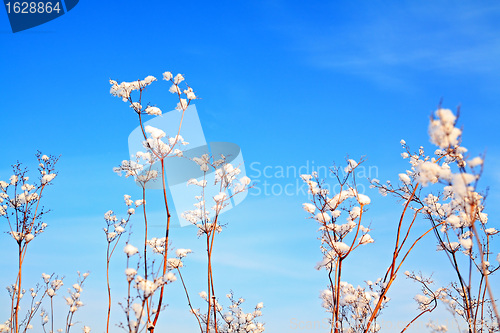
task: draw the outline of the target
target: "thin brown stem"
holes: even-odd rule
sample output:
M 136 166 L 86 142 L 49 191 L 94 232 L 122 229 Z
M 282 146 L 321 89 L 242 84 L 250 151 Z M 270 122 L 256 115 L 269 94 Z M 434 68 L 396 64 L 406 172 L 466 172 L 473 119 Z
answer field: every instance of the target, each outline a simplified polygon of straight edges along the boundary
M 475 227 L 475 223 L 473 220 L 472 225 L 473 233 L 477 243 L 480 255 L 482 272 L 485 278 L 485 282 L 488 292 L 492 306 L 494 312 L 497 320 L 497 322 L 500 326 L 500 317 L 496 304 L 491 287 L 489 281 L 487 270 L 487 269 L 484 264 L 484 254 L 481 243 L 479 237 L 477 233 L 477 228 Z
M 200 333 L 203 333 L 203 330 L 201 322 L 198 315 L 197 314 L 193 308 L 191 303 L 188 291 L 183 278 L 181 272 L 179 268 L 177 268 L 178 273 L 180 278 L 186 295 L 189 307 L 191 311 L 196 318 L 198 322 L 200 329 Z
M 171 215 L 170 215 L 167 198 L 166 189 L 165 174 L 164 159 L 160 159 L 161 163 L 162 179 L 163 189 L 164 203 L 167 215 L 167 222 L 165 238 L 165 248 L 163 262 L 163 277 L 166 273 L 167 269 L 167 258 L 169 242 L 169 232 Z M 154 318 L 152 327 L 151 332 L 154 332 L 154 329 L 158 320 L 162 305 L 165 284 L 162 284 L 160 290 L 160 294 L 158 302 L 157 310 Z
M 110 244 L 108 241 L 107 250 L 106 270 L 106 271 L 107 293 L 108 291 L 108 308 L 107 312 L 106 331 L 108 333 L 109 331 L 110 316 L 111 310 L 111 292 L 109 276 L 110 256 Z

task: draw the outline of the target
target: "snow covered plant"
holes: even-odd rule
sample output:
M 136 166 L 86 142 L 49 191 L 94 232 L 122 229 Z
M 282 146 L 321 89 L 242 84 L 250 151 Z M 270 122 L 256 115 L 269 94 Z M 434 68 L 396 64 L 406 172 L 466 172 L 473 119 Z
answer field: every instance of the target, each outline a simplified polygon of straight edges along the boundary
M 355 172 L 357 167 L 363 162 L 349 159 L 342 175 L 338 167 L 333 167 L 331 171 L 337 180 L 338 184 L 332 188 L 340 189 L 334 196 L 316 173 L 301 176 L 308 186 L 312 199 L 311 203 L 304 203 L 303 207 L 320 226 L 320 248 L 324 259 L 317 265 L 317 269 L 325 269 L 328 274 L 328 289 L 321 293 L 324 308 L 330 313 L 331 332 L 378 332 L 381 327 L 376 323 L 382 309 L 386 306 L 389 299 L 386 295 L 396 278 L 399 271 L 411 252 L 419 241 L 442 223 L 438 223 L 417 237 L 409 237 L 416 218 L 423 209 L 414 209 L 410 204 L 415 194 L 411 192 L 402 197 L 404 201 L 403 208 L 398 223 L 394 251 L 389 257 L 390 263 L 383 278 L 378 278 L 375 283 L 367 282 L 367 287 L 354 287 L 341 279 L 343 271 L 343 263 L 357 247 L 374 242 L 368 233 L 370 229 L 362 224 L 365 208 L 371 201 L 369 197 L 358 192 L 356 184 Z M 411 221 L 408 225 L 403 224 L 404 218 L 412 211 Z M 345 223 L 341 222 L 344 215 Z
M 442 299 L 455 316 L 461 317 L 467 326 L 467 332 L 492 332 L 500 330 L 500 317 L 491 288 L 490 278 L 500 267 L 500 255 L 495 256 L 493 252 L 493 240 L 499 232 L 496 228 L 487 226 L 489 216 L 485 212 L 485 194 L 479 192 L 477 188 L 483 169 L 483 157 L 470 157 L 461 142 L 462 130 L 456 127 L 458 117 L 449 109 L 439 108 L 431 118 L 429 132 L 431 142 L 439 148 L 432 155 L 426 155 L 422 146 L 417 152 L 412 152 L 404 140 L 400 141 L 404 150 L 402 157 L 411 163 L 409 169 L 399 175 L 399 183 L 396 187 L 390 183 L 382 184 L 375 180 L 372 184 L 384 195 L 390 194 L 405 201 L 411 210 L 429 220 L 437 240 L 437 250 L 443 252 L 448 258 L 456 278 L 447 289 L 446 297 Z
M 430 287 L 435 283 L 431 278 L 424 277 L 421 273 L 417 274 L 407 271 L 403 272 L 409 279 L 413 280 L 421 285 L 422 294 L 418 294 L 413 298 L 417 302 L 420 313 L 411 320 L 405 327 L 402 331 L 403 332 L 408 328 L 419 318 L 426 313 L 429 313 L 436 309 L 438 305 L 438 300 L 446 300 L 448 289 L 441 287 L 434 291 Z M 446 332 L 448 328 L 444 325 L 434 325 L 431 321 L 426 325 L 430 327 L 433 332 Z
M 82 274 L 78 271 L 78 278 L 77 283 L 73 284 L 72 288 L 68 288 L 68 292 L 69 296 L 65 297 L 66 303 L 69 308 L 66 318 L 65 333 L 69 333 L 71 328 L 76 324 L 73 321 L 73 317 L 75 313 L 78 309 L 84 305 L 81 299 L 81 293 L 83 290 L 83 286 L 85 281 L 89 274 L 88 272 Z M 81 329 L 85 332 L 90 332 L 90 327 L 85 326 Z M 43 322 L 46 320 L 42 318 Z M 53 329 L 50 331 L 53 332 Z
M 212 271 L 212 251 L 216 232 L 221 232 L 222 228 L 219 216 L 223 209 L 229 205 L 232 198 L 248 189 L 250 180 L 247 176 L 237 180 L 240 170 L 227 162 L 224 156 L 217 160 L 207 155 L 193 159 L 200 167 L 203 172 L 203 180 L 191 179 L 187 184 L 201 186 L 201 195 L 197 197 L 196 210 L 184 213 L 184 217 L 198 227 L 198 236 L 205 235 L 207 242 L 208 264 L 207 279 L 208 293 L 205 297 L 208 307 L 206 314 L 201 314 L 200 310 L 192 307 L 187 288 L 181 273 L 184 257 L 192 251 L 188 249 L 177 249 L 176 257 L 168 256 L 171 252 L 170 226 L 171 218 L 166 186 L 165 158 L 183 158 L 184 154 L 183 147 L 188 144 L 181 135 L 182 121 L 187 108 L 193 100 L 197 99 L 192 88 L 187 85 L 185 89 L 180 89 L 185 79 L 180 73 L 174 76 L 169 72 L 164 72 L 163 79 L 171 83 L 169 92 L 175 95 L 178 101 L 176 109 L 182 113 L 177 133 L 170 137 L 162 129 L 143 125 L 143 116 L 161 116 L 162 112 L 159 108 L 143 102 L 144 92 L 157 79 L 151 75 L 142 80 L 121 83 L 111 80 L 111 94 L 127 102 L 137 115 L 143 138 L 144 151 L 139 151 L 129 160 L 125 160 L 114 171 L 127 177 L 132 176 L 142 190 L 142 198 L 133 202 L 130 196 L 125 196 L 125 201 L 128 207 L 126 219 L 119 220 L 111 211 L 105 214 L 106 226 L 105 231 L 108 244 L 107 262 L 108 286 L 108 298 L 107 333 L 109 326 L 111 307 L 111 296 L 109 282 L 110 263 L 111 257 L 131 217 L 140 206 L 144 220 L 144 242 L 139 249 L 128 242 L 124 249 L 127 256 L 127 267 L 125 273 L 128 286 L 128 294 L 124 302 L 119 303 L 125 313 L 128 322 L 117 325 L 130 333 L 146 330 L 154 333 L 160 313 L 164 308 L 164 289 L 167 284 L 175 281 L 179 275 L 186 294 L 191 313 L 195 316 L 202 332 L 263 332 L 263 324 L 257 323 L 255 318 L 261 315 L 262 303 L 251 313 L 244 313 L 240 308 L 242 300 L 235 301 L 231 298 L 232 303 L 229 307 L 230 315 L 224 315 L 215 295 Z M 160 182 L 163 189 L 162 193 L 167 219 L 163 237 L 149 237 L 146 198 L 147 182 Z M 205 207 L 207 173 L 212 167 L 215 171 L 215 180 L 213 186 L 217 188 L 217 194 L 207 200 L 213 201 L 211 209 Z
M 257 321 L 258 317 L 262 316 L 263 303 L 258 303 L 253 310 L 253 311 L 246 313 L 241 309 L 241 304 L 245 301 L 243 298 L 235 299 L 232 292 L 225 296 L 232 302 L 225 313 L 223 307 L 215 298 L 214 305 L 218 314 L 217 324 L 210 325 L 211 329 L 209 332 L 232 333 L 259 333 L 264 332 L 265 328 L 263 323 Z M 206 332 L 201 326 L 210 321 L 208 314 L 201 314 L 200 309 L 196 309 L 191 312 L 200 319 L 200 326 L 201 332 Z M 209 303 L 207 292 L 203 291 L 198 294 L 202 299 Z
M 141 324 L 145 324 L 145 327 L 150 331 L 154 329 L 151 321 L 152 317 L 158 311 L 163 310 L 164 306 L 157 310 L 154 298 L 155 292 L 166 285 L 175 281 L 178 278 L 170 271 L 174 268 L 170 266 L 171 258 L 168 261 L 168 272 L 162 275 L 161 270 L 155 269 L 155 259 L 149 259 L 143 263 L 139 249 L 129 243 L 127 243 L 123 250 L 127 257 L 127 263 L 125 271 L 125 275 L 127 282 L 127 296 L 124 303 L 119 301 L 119 304 L 125 313 L 127 322 L 118 324 L 118 326 L 128 332 L 138 332 L 142 330 Z M 167 247 L 164 238 L 159 239 L 153 238 L 147 241 L 147 246 L 149 246 L 153 253 L 163 257 Z M 141 265 L 148 265 L 141 275 Z M 134 257 L 138 257 L 133 266 L 131 262 Z
M 110 316 L 111 312 L 111 302 L 112 298 L 111 293 L 111 289 L 109 275 L 111 258 L 118 244 L 121 237 L 126 231 L 126 227 L 132 215 L 136 213 L 134 207 L 142 205 L 142 200 L 137 200 L 134 204 L 134 202 L 129 195 L 125 195 L 124 198 L 127 209 L 127 219 L 124 218 L 119 221 L 114 212 L 110 210 L 104 214 L 104 219 L 106 223 L 106 226 L 103 230 L 105 234 L 107 242 L 106 263 L 106 278 L 108 298 L 107 327 L 109 327 Z
M 332 315 L 329 319 L 331 326 L 331 332 L 359 332 L 368 330 L 368 319 L 374 322 L 370 331 L 378 331 L 376 320 L 378 313 L 388 300 L 385 296 L 384 288 L 388 285 L 382 283 L 380 278 L 375 284 L 370 282 L 367 289 L 361 287 L 355 288 L 351 285 L 341 280 L 343 263 L 356 248 L 374 242 L 369 233 L 370 229 L 362 225 L 363 214 L 367 205 L 371 202 L 369 197 L 357 191 L 355 171 L 362 161 L 357 162 L 349 158 L 344 170 L 345 174 L 343 178 L 337 167 L 331 169 L 338 182 L 339 192 L 332 196 L 316 172 L 300 176 L 308 186 L 312 199 L 312 203 L 304 203 L 303 207 L 320 226 L 320 248 L 323 255 L 323 260 L 317 264 L 317 269 L 325 269 L 328 274 L 329 285 L 327 289 L 321 292 L 324 308 Z M 341 223 L 341 216 L 345 217 L 345 223 Z
M 51 185 L 57 174 L 55 168 L 58 158 L 54 156 L 47 156 L 37 151 L 36 157 L 38 161 L 38 177 L 32 181 L 28 175 L 29 171 L 19 162 L 13 165 L 13 173 L 8 182 L 0 179 L 0 217 L 6 218 L 9 229 L 8 233 L 18 246 L 18 267 L 14 284 L 7 287 L 10 299 L 10 317 L 4 324 L 0 324 L 0 332 L 21 333 L 33 328 L 33 318 L 41 308 L 42 324 L 45 332 L 45 325 L 49 320 L 50 315 L 53 333 L 53 318 L 54 314 L 53 299 L 58 289 L 63 285 L 63 281 L 53 275 L 42 274 L 43 284 L 38 284 L 33 288 L 27 290 L 23 288 L 23 267 L 29 246 L 33 240 L 46 230 L 48 224 L 41 220 L 48 211 L 44 210 L 41 205 L 41 200 L 46 188 Z M 78 286 L 77 292 L 71 293 L 71 305 L 68 300 L 69 310 L 64 330 L 68 333 L 73 325 L 72 319 L 74 314 L 83 304 L 80 298 L 81 286 L 88 273 L 85 273 L 83 279 L 73 286 Z M 47 314 L 42 308 L 43 300 L 50 299 L 51 313 Z M 25 303 L 29 304 L 25 316 L 21 315 L 20 310 L 23 297 Z
M 241 170 L 228 162 L 226 156 L 222 155 L 217 159 L 207 153 L 198 158 L 193 158 L 193 162 L 197 163 L 204 175 L 198 179 L 189 179 L 188 185 L 200 187 L 200 195 L 196 197 L 195 209 L 185 212 L 181 215 L 198 229 L 198 236 L 206 238 L 207 254 L 207 286 L 208 294 L 204 291 L 199 294 L 207 303 L 207 313 L 203 315 L 199 309 L 193 309 L 186 286 L 182 280 L 191 311 L 198 321 L 201 333 L 218 332 L 242 332 L 259 333 L 264 331 L 264 325 L 255 321 L 255 318 L 261 315 L 262 302 L 257 305 L 254 312 L 246 314 L 239 308 L 244 299 L 234 300 L 232 293 L 227 295 L 232 303 L 229 307 L 229 313 L 223 314 L 223 307 L 218 301 L 215 294 L 212 266 L 212 258 L 215 234 L 222 232 L 223 225 L 220 215 L 225 208 L 231 205 L 231 201 L 235 196 L 248 190 L 251 180 L 245 176 L 238 179 Z M 207 176 L 213 169 L 215 176 L 213 184 L 208 183 Z M 206 193 L 216 193 L 211 198 Z M 210 187 L 215 187 L 215 192 Z
M 105 230 L 108 243 L 108 256 L 107 273 L 109 277 L 109 262 L 131 215 L 135 213 L 135 209 L 141 206 L 144 223 L 144 242 L 141 247 L 140 261 L 134 268 L 127 266 L 126 275 L 129 291 L 125 303 L 120 303 L 127 317 L 127 323 L 119 326 L 130 332 L 138 332 L 146 328 L 150 332 L 154 332 L 161 312 L 164 307 L 164 290 L 166 284 L 175 280 L 175 276 L 170 271 L 169 263 L 170 229 L 171 215 L 167 196 L 165 168 L 165 158 L 179 158 L 183 156 L 182 147 L 188 144 L 180 134 L 185 112 L 190 103 L 197 98 L 192 88 L 185 83 L 183 75 L 179 74 L 173 76 L 171 72 L 165 72 L 162 79 L 171 83 L 169 92 L 175 95 L 178 102 L 176 108 L 182 113 L 177 133 L 170 137 L 163 130 L 150 126 L 144 126 L 143 118 L 147 116 L 161 116 L 162 112 L 159 107 L 144 103 L 144 94 L 147 88 L 157 80 L 154 76 L 148 76 L 143 80 L 119 83 L 110 79 L 111 88 L 110 93 L 120 98 L 129 105 L 137 116 L 143 137 L 144 151 L 137 152 L 132 160 L 124 160 L 114 171 L 127 177 L 132 176 L 142 189 L 142 198 L 133 202 L 129 196 L 125 196 L 126 203 L 129 207 L 127 211 L 128 218 L 120 221 L 110 212 L 105 218 L 107 225 Z M 160 181 L 163 189 L 162 193 L 167 222 L 164 231 L 164 237 L 156 238 L 149 238 L 146 202 L 147 182 Z M 148 251 L 161 256 L 159 272 L 152 270 L 156 260 L 148 261 Z M 111 299 L 110 288 L 108 283 L 108 308 L 106 332 L 109 332 L 109 326 L 111 307 Z M 128 263 L 131 256 L 135 254 L 133 245 L 128 244 L 125 248 Z M 131 286 L 137 290 L 137 295 L 131 296 Z M 152 166 L 159 163 L 161 167 L 156 168 Z M 135 312 L 135 319 L 131 317 L 131 312 Z M 185 88 L 180 87 L 185 84 Z M 138 299 L 138 303 L 133 302 Z

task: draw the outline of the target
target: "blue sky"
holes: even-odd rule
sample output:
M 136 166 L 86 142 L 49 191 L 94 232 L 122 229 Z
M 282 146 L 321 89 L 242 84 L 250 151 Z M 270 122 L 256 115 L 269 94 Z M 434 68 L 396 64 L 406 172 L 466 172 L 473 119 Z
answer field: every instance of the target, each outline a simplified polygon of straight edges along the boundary
M 43 272 L 56 272 L 72 281 L 76 270 L 91 270 L 80 319 L 100 332 L 104 326 L 103 302 L 105 246 L 102 214 L 108 210 L 124 211 L 123 194 L 140 195 L 132 181 L 116 176 L 111 169 L 128 155 L 127 138 L 138 122 L 129 107 L 109 94 L 109 80 L 130 81 L 152 75 L 159 77 L 166 70 L 183 73 L 202 100 L 195 102 L 207 141 L 236 142 L 242 149 L 249 177 L 272 184 L 296 184 L 296 177 L 257 177 L 264 167 L 276 172 L 280 167 L 325 166 L 344 161 L 346 154 L 355 159 L 365 154 L 378 179 L 393 179 L 408 166 L 400 157 L 399 139 L 404 138 L 412 148 L 421 145 L 433 150 L 427 136 L 428 119 L 441 100 L 446 108 L 462 107 L 461 122 L 464 127 L 464 144 L 473 155 L 487 151 L 483 186 L 489 185 L 490 222 L 498 220 L 499 211 L 495 204 L 500 198 L 500 144 L 497 127 L 500 120 L 500 5 L 494 1 L 388 1 L 331 2 L 321 1 L 275 1 L 220 2 L 126 1 L 116 4 L 111 2 L 81 1 L 70 13 L 36 28 L 12 35 L 5 11 L 0 14 L 0 46 L 2 113 L 0 180 L 10 177 L 9 165 L 19 160 L 34 168 L 35 150 L 60 155 L 59 174 L 44 204 L 54 211 L 46 218 L 50 228 L 36 242 L 27 260 L 29 284 Z M 305 195 L 257 195 L 255 188 L 243 203 L 226 215 L 230 226 L 221 234 L 216 253 L 220 295 L 231 289 L 248 300 L 248 306 L 264 300 L 264 319 L 270 332 L 294 332 L 290 324 L 292 317 L 304 322 L 323 319 L 318 291 L 326 286 L 325 275 L 313 269 L 320 256 L 315 226 L 301 209 Z M 367 191 L 374 202 L 369 214 L 376 243 L 361 252 L 346 275 L 348 282 L 360 285 L 365 278 L 375 280 L 388 264 L 387 254 L 398 208 L 392 200 Z M 192 247 L 196 252 L 186 268 L 195 294 L 205 287 L 194 279 L 203 261 L 203 245 L 191 228 L 178 228 L 173 234 L 174 247 Z M 170 286 L 172 297 L 165 322 L 182 332 L 195 332 L 195 318 L 190 318 L 179 286 Z M 391 296 L 396 304 L 386 312 L 387 318 L 409 318 L 404 312 L 416 309 L 411 299 L 418 288 L 403 280 Z M 423 249 L 415 253 L 407 267 L 433 273 L 446 281 L 445 260 L 435 255 L 432 263 L 421 259 L 434 252 Z M 147 99 L 166 110 L 176 107 L 165 83 L 158 82 L 147 91 Z M 0 235 L 2 254 L 0 263 L 9 273 L 14 266 L 14 242 L 6 235 Z M 15 278 L 7 272 L 0 279 L 5 286 Z M 119 259 L 115 266 L 118 276 L 122 271 Z M 2 293 L 0 299 L 4 304 L 8 294 Z M 429 248 L 434 248 L 433 238 L 428 240 Z

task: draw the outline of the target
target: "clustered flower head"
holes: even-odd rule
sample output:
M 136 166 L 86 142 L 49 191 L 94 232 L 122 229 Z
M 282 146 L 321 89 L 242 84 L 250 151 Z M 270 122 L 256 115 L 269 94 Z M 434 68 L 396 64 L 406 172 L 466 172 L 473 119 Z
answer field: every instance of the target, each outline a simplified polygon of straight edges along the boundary
M 328 270 L 340 259 L 344 258 L 353 250 L 358 246 L 374 242 L 373 238 L 368 233 L 370 229 L 362 225 L 361 222 L 363 211 L 363 207 L 370 204 L 371 200 L 367 195 L 358 192 L 355 187 L 348 185 L 347 181 L 355 170 L 359 163 L 353 160 L 349 159 L 348 164 L 344 169 L 346 175 L 343 180 L 340 192 L 332 196 L 327 188 L 324 188 L 322 182 L 318 177 L 317 173 L 307 174 L 301 175 L 302 180 L 308 185 L 309 193 L 312 194 L 312 202 L 303 204 L 304 210 L 310 214 L 311 218 L 317 221 L 320 226 L 319 230 L 321 234 L 320 238 L 321 242 L 320 248 L 323 254 L 323 260 L 317 264 L 316 269 L 324 268 Z M 343 224 L 340 218 L 343 212 L 347 213 L 346 219 Z M 348 238 L 349 234 L 353 237 Z
M 43 155 L 39 152 L 37 152 L 38 167 L 39 177 L 38 181 L 31 181 L 27 169 L 22 167 L 21 163 L 16 163 L 13 167 L 13 172 L 8 181 L 0 180 L 0 216 L 6 219 L 10 227 L 9 233 L 12 237 L 19 245 L 24 246 L 31 242 L 37 236 L 45 231 L 47 224 L 41 221 L 42 216 L 46 213 L 41 207 L 40 203 L 44 189 L 51 184 L 57 175 L 55 168 L 58 158 L 51 156 Z
M 340 168 L 335 167 L 330 170 L 338 181 L 337 193 L 330 193 L 328 186 L 318 176 L 317 172 L 301 175 L 302 180 L 306 183 L 312 201 L 303 204 L 303 209 L 309 214 L 310 218 L 319 224 L 320 240 L 320 249 L 323 255 L 322 260 L 315 266 L 319 270 L 324 268 L 328 273 L 331 284 L 319 294 L 323 302 L 323 307 L 332 315 L 328 318 L 332 329 L 342 323 L 343 332 L 378 332 L 381 328 L 376 319 L 380 310 L 390 300 L 385 295 L 387 284 L 380 279 L 375 282 L 367 281 L 367 287 L 356 287 L 346 282 L 341 280 L 341 264 L 357 247 L 375 242 L 370 234 L 370 229 L 362 224 L 363 215 L 366 210 L 366 206 L 372 204 L 369 196 L 358 191 L 355 176 L 356 170 L 363 161 L 356 162 L 352 159 L 347 159 L 347 166 Z M 374 316 L 373 321 L 369 320 L 372 313 Z
M 103 230 L 106 236 L 107 240 L 109 244 L 119 239 L 123 233 L 127 230 L 125 229 L 132 215 L 135 214 L 135 208 L 129 207 L 127 211 L 127 219 L 121 219 L 120 222 L 112 210 L 108 210 L 104 215 L 104 219 L 107 225 Z M 133 202 L 128 194 L 124 196 L 125 203 L 129 206 L 134 203 Z
M 163 254 L 165 253 L 166 246 L 167 246 L 165 237 L 159 238 L 154 237 L 149 240 L 147 240 L 147 243 L 154 253 Z
M 182 259 L 188 255 L 189 253 L 193 253 L 191 249 L 182 249 L 182 248 L 176 250 L 176 258 L 168 258 L 167 262 L 169 269 L 177 269 L 182 268 L 184 264 L 183 265 Z
M 142 276 L 136 275 L 134 288 L 135 288 L 141 293 L 140 298 L 145 300 L 153 295 L 155 291 L 163 285 L 174 282 L 177 279 L 174 273 L 169 272 L 162 276 L 158 277 L 152 280 L 143 278 Z
M 467 270 L 471 277 L 474 272 L 479 274 L 480 281 L 486 280 L 488 276 L 500 269 L 500 253 L 497 258 L 498 264 L 491 264 L 491 239 L 500 232 L 495 228 L 487 226 L 489 216 L 484 210 L 485 195 L 476 190 L 478 182 L 481 176 L 484 162 L 483 157 L 469 157 L 467 148 L 461 145 L 462 130 L 456 127 L 457 118 L 451 110 L 440 108 L 435 113 L 430 122 L 429 129 L 430 141 L 439 148 L 431 155 L 427 155 L 421 146 L 417 152 L 411 152 L 405 140 L 400 140 L 404 151 L 401 156 L 409 161 L 410 168 L 399 175 L 399 185 L 394 185 L 389 181 L 383 185 L 376 179 L 372 180 L 372 187 L 378 188 L 382 195 L 390 194 L 409 202 L 408 207 L 417 214 L 423 214 L 435 230 L 438 242 L 436 250 L 446 252 L 451 261 L 453 268 L 459 276 L 460 283 L 452 283 L 448 288 L 441 288 L 434 292 L 424 288 L 422 293 L 415 297 L 421 311 L 430 311 L 438 299 L 446 304 L 451 312 L 462 317 L 468 323 L 480 323 L 490 329 L 496 324 L 495 320 L 485 321 L 482 314 L 491 303 L 486 297 L 486 283 L 481 283 L 476 291 L 472 291 L 471 278 L 464 278 L 462 270 Z M 447 327 L 432 324 L 430 328 L 435 332 L 445 332 Z M 417 281 L 425 281 L 421 277 L 408 272 L 408 276 Z M 482 295 L 478 299 L 474 294 Z
M 402 144 L 406 151 L 404 158 L 408 158 L 411 168 L 404 173 L 399 174 L 400 187 L 393 187 L 390 182 L 382 185 L 377 181 L 373 183 L 372 187 L 377 187 L 382 194 L 392 193 L 405 199 L 409 198 L 417 185 L 428 186 L 434 184 L 442 184 L 442 192 L 437 195 L 432 193 L 424 194 L 421 200 L 413 199 L 416 204 L 422 206 L 422 212 L 438 226 L 443 236 L 437 247 L 438 251 L 446 251 L 450 253 L 461 251 L 468 257 L 474 258 L 473 248 L 475 235 L 471 229 L 473 224 L 477 221 L 481 230 L 487 238 L 499 232 L 494 228 L 487 228 L 488 216 L 484 211 L 484 196 L 475 190 L 475 186 L 480 176 L 478 168 L 482 166 L 483 160 L 480 156 L 468 159 L 464 155 L 468 150 L 460 144 L 461 130 L 455 127 L 456 123 L 456 117 L 449 109 L 438 109 L 430 123 L 429 132 L 432 142 L 440 148 L 434 152 L 434 156 L 427 156 L 422 146 L 417 153 L 411 153 L 405 141 L 402 139 Z M 477 267 L 482 267 L 481 263 L 477 263 Z M 489 267 L 490 272 L 495 267 Z
M 429 133 L 431 142 L 443 149 L 452 148 L 458 145 L 461 134 L 461 130 L 455 126 L 457 117 L 453 114 L 452 110 L 440 108 L 435 113 L 435 117 L 431 119 L 429 127 Z
M 51 298 L 55 296 L 58 289 L 63 286 L 63 279 L 58 279 L 56 278 L 52 280 L 53 275 L 49 275 L 44 273 L 42 273 L 42 277 L 46 286 L 46 291 L 47 295 Z
M 66 303 L 69 307 L 69 313 L 73 313 L 80 309 L 84 304 L 81 300 L 81 293 L 83 290 L 83 285 L 86 279 L 89 275 L 89 272 L 81 274 L 79 271 L 78 274 L 78 279 L 77 283 L 73 284 L 72 288 L 68 288 L 69 297 L 65 297 Z
M 382 281 L 381 277 L 374 282 L 370 281 L 366 281 L 366 287 L 359 286 L 355 287 L 351 284 L 344 281 L 340 281 L 339 292 L 339 304 L 345 325 L 345 332 L 355 333 L 356 332 L 364 332 L 367 326 L 367 322 L 380 298 L 383 297 L 382 302 L 382 307 L 390 300 L 387 296 L 383 296 L 383 291 L 387 284 Z M 322 306 L 327 312 L 332 313 L 335 308 L 334 304 L 335 292 L 330 287 L 320 292 L 320 299 L 323 301 Z M 377 323 L 373 323 L 370 327 L 370 332 L 378 332 L 382 327 Z
M 226 311 L 224 311 L 224 307 L 219 303 L 217 299 L 214 299 L 219 318 L 221 317 L 222 324 L 217 325 L 218 332 L 225 333 L 261 333 L 265 331 L 264 323 L 258 322 L 258 318 L 262 315 L 262 309 L 264 306 L 263 302 L 258 303 L 252 312 L 243 312 L 242 305 L 245 301 L 243 298 L 235 299 L 232 292 L 225 296 L 230 300 L 231 304 L 228 306 Z M 200 309 L 193 309 L 193 313 L 201 320 L 205 329 L 208 317 L 207 314 L 202 314 Z M 206 292 L 203 291 L 198 294 L 202 299 L 208 302 L 208 296 Z M 209 325 L 209 332 L 215 331 L 214 324 L 211 317 Z
M 131 93 L 134 91 L 141 91 L 158 79 L 153 76 L 148 76 L 144 79 L 130 82 L 122 82 L 119 84 L 114 80 L 109 81 L 111 85 L 110 93 L 114 96 L 120 97 L 125 103 L 131 99 Z
M 145 152 L 139 151 L 133 156 L 131 160 L 123 160 L 121 164 L 117 167 L 113 168 L 114 172 L 121 176 L 124 172 L 126 178 L 132 176 L 141 187 L 145 188 L 147 183 L 156 181 L 159 173 L 158 169 L 155 164 L 158 160 L 158 157 L 151 151 Z
M 150 85 L 158 79 L 150 75 L 144 79 L 130 82 L 123 82 L 119 83 L 114 80 L 109 80 L 111 87 L 110 91 L 111 95 L 121 98 L 125 102 L 129 102 L 132 109 L 138 114 L 146 114 L 154 116 L 160 116 L 162 113 L 161 109 L 155 106 L 147 105 L 145 108 L 141 103 L 142 92 Z M 181 89 L 180 84 L 185 80 L 183 74 L 178 74 L 174 77 L 171 72 L 163 72 L 163 79 L 172 83 L 172 85 L 169 89 L 169 92 L 177 95 L 179 100 L 176 109 L 180 111 L 185 111 L 191 101 L 197 99 L 193 89 L 186 84 L 186 89 Z M 131 94 L 135 91 L 139 92 L 139 101 L 134 101 Z
M 177 147 L 188 145 L 189 143 L 179 134 L 174 137 L 167 137 L 164 131 L 149 125 L 145 127 L 145 131 L 149 136 L 144 143 L 144 147 L 149 151 L 153 153 L 158 159 L 163 159 L 167 157 L 183 157 L 183 151 Z M 166 142 L 161 139 L 166 138 Z
M 404 273 L 406 277 L 415 281 L 416 282 L 421 284 L 422 288 L 421 287 L 422 293 L 415 296 L 414 299 L 417 303 L 419 310 L 423 312 L 430 312 L 434 310 L 437 306 L 438 299 L 445 302 L 449 291 L 445 288 L 439 288 L 434 291 L 431 289 L 431 285 L 434 283 L 431 278 L 425 277 L 421 274 L 416 274 L 413 272 L 405 271 Z
M 234 166 L 226 161 L 226 157 L 222 154 L 220 159 L 216 160 L 208 154 L 204 154 L 200 157 L 196 157 L 192 159 L 200 168 L 204 173 L 203 179 L 192 179 L 188 180 L 187 184 L 202 187 L 202 195 L 196 197 L 197 201 L 194 205 L 196 209 L 183 212 L 181 216 L 192 224 L 198 227 L 198 235 L 209 234 L 213 231 L 220 233 L 223 230 L 220 224 L 211 222 L 230 204 L 231 198 L 247 190 L 250 186 L 251 181 L 249 177 L 245 176 L 238 178 L 241 172 L 240 168 Z M 209 205 L 212 206 L 208 209 L 205 196 L 207 192 L 206 188 L 207 184 L 206 175 L 210 168 L 215 169 L 215 178 L 214 185 L 219 189 L 218 193 L 212 196 Z
M 139 252 L 137 247 L 134 246 L 129 243 L 127 243 L 123 250 L 125 254 L 129 257 L 130 257 L 138 253 Z

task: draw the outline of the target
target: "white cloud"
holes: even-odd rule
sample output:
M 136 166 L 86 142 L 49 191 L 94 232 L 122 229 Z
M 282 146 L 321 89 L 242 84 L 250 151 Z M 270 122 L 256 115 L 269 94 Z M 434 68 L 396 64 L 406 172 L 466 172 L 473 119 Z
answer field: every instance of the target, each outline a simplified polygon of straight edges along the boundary
M 405 83 L 412 71 L 423 72 L 434 78 L 436 74 L 453 75 L 478 75 L 485 77 L 497 78 L 500 67 L 500 28 L 497 22 L 500 17 L 500 6 L 475 3 L 448 4 L 428 2 L 416 2 L 379 6 L 361 6 L 348 8 L 352 13 L 342 7 L 343 12 L 351 14 L 352 19 L 319 20 L 314 22 L 301 21 L 298 28 L 286 30 L 306 55 L 305 59 L 313 66 L 362 76 L 388 85 L 397 86 Z M 331 11 L 334 18 L 336 8 L 326 7 L 324 11 Z

